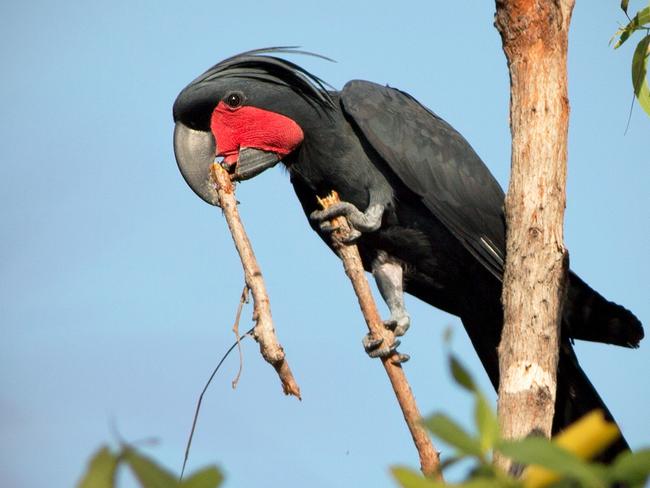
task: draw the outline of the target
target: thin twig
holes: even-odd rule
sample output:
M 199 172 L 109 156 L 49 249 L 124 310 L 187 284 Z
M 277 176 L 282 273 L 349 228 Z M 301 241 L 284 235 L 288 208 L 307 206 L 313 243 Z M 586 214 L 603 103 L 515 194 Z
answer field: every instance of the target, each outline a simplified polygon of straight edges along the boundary
M 403 369 L 397 361 L 400 357 L 396 351 L 389 356 L 380 359 L 389 378 L 420 458 L 421 471 L 427 476 L 441 479 L 439 454 L 433 445 L 429 436 L 420 423 L 421 416 Z M 333 226 L 339 228 L 333 234 L 333 245 L 343 262 L 346 274 L 351 281 L 359 302 L 361 310 L 369 330 L 372 335 L 383 338 L 388 345 L 394 340 L 393 333 L 384 327 L 372 295 L 371 289 L 365 276 L 362 262 L 356 245 L 343 243 L 340 238 L 349 233 L 350 227 L 345 217 L 336 217 L 332 222 Z M 321 206 L 326 208 L 340 201 L 337 193 L 333 192 L 324 199 L 318 199 Z
M 283 349 L 276 337 L 271 315 L 269 299 L 263 279 L 261 271 L 254 254 L 249 240 L 241 222 L 237 208 L 237 203 L 234 192 L 234 187 L 229 175 L 219 164 L 215 163 L 211 168 L 211 176 L 216 185 L 219 201 L 241 260 L 244 271 L 246 284 L 251 291 L 254 303 L 253 318 L 256 322 L 253 335 L 260 346 L 260 351 L 265 360 L 274 367 L 280 378 L 284 393 L 288 395 L 293 395 L 300 399 L 300 390 L 287 363 Z
M 200 394 L 196 406 L 189 437 L 186 446 L 182 468 L 180 476 L 180 480 L 182 480 L 186 466 L 196 426 L 199 413 L 204 395 L 220 367 L 228 356 L 240 342 L 240 340 L 247 336 L 252 334 L 254 327 L 247 331 L 247 332 L 237 339 L 237 340 L 227 351 L 218 363 L 211 374 Z
M 231 384 L 233 389 L 236 389 L 239 380 L 243 369 L 243 355 L 239 338 L 239 323 L 244 304 L 248 302 L 248 286 L 244 285 L 237 311 L 235 321 L 232 329 L 235 335 L 239 356 L 239 368 L 235 378 Z

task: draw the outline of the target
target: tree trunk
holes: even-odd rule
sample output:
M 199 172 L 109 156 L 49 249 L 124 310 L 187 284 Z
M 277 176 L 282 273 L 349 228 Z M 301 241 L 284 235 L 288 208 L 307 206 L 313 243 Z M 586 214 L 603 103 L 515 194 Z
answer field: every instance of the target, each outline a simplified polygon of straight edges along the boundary
M 503 288 L 504 324 L 499 350 L 500 378 L 498 408 L 500 428 L 504 438 L 522 438 L 532 433 L 550 437 L 556 394 L 556 377 L 559 348 L 559 330 L 568 264 L 568 255 L 563 244 L 568 124 L 569 112 L 566 70 L 568 31 L 574 0 L 496 0 L 496 27 L 501 36 L 509 70 L 511 90 L 510 121 L 512 140 L 511 176 L 505 204 L 507 231 L 506 259 Z M 497 456 L 494 461 L 504 469 L 509 470 L 509 460 Z

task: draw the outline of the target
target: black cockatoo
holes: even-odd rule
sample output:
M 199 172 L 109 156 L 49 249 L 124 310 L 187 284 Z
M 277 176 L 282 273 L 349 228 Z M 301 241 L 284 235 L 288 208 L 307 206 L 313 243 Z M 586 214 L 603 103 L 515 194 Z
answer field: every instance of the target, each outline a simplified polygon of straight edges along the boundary
M 292 185 L 313 229 L 329 244 L 330 218 L 343 214 L 349 219 L 366 270 L 372 273 L 392 316 L 385 322 L 399 337 L 409 328 L 409 316 L 403 302 L 403 291 L 460 318 L 495 388 L 499 380 L 497 349 L 503 322 L 501 295 L 505 248 L 504 197 L 502 189 L 466 140 L 444 120 L 403 91 L 360 80 L 349 81 L 341 91 L 328 90 L 321 79 L 277 55 L 293 51 L 282 47 L 245 52 L 220 62 L 190 83 L 179 95 L 172 110 L 175 124 L 174 147 L 178 165 L 189 186 L 205 201 L 216 204 L 216 195 L 208 180 L 208 169 L 218 156 L 238 180 L 250 178 L 281 161 L 287 167 Z M 640 321 L 626 309 L 605 299 L 570 271 L 568 294 L 564 307 L 554 432 L 558 431 L 595 407 L 609 412 L 577 362 L 571 343 L 574 338 L 636 348 L 644 335 Z M 366 338 L 363 345 L 372 357 L 390 353 L 398 344 L 381 344 Z M 316 197 L 328 195 L 335 189 L 343 202 L 320 212 Z M 623 439 L 603 456 L 607 460 L 628 446 Z

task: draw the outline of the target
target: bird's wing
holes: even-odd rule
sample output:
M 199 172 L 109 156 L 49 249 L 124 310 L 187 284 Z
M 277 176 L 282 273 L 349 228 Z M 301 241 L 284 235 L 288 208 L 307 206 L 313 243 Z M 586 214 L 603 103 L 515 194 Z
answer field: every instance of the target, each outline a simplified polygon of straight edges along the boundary
M 500 186 L 466 140 L 447 123 L 407 94 L 398 90 L 368 82 L 355 80 L 347 83 L 341 93 L 341 101 L 345 112 L 388 166 L 409 189 L 421 197 L 423 203 L 476 258 L 498 278 L 502 277 L 505 252 L 505 227 L 503 211 L 504 194 Z

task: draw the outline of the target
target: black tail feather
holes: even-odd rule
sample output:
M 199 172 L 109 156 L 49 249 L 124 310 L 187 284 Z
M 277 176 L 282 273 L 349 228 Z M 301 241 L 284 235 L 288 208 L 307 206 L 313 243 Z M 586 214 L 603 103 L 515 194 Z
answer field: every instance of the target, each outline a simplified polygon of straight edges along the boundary
M 630 311 L 623 307 L 607 300 L 591 288 L 575 274 L 570 271 L 568 293 L 564 313 L 564 326 L 569 328 L 565 332 L 570 338 L 604 343 L 634 348 L 638 347 L 644 333 L 641 323 Z
M 614 418 L 581 368 L 571 345 L 566 344 L 561 347 L 557 378 L 557 391 L 555 413 L 553 425 L 553 431 L 554 435 L 562 430 L 586 414 L 596 409 L 603 411 L 605 417 L 608 421 L 616 423 Z M 622 434 L 620 438 L 606 450 L 598 456 L 597 461 L 605 463 L 610 463 L 622 452 L 629 450 L 629 446 Z

